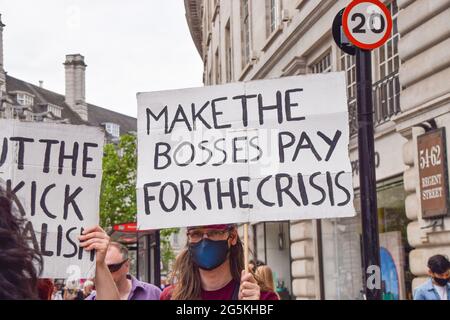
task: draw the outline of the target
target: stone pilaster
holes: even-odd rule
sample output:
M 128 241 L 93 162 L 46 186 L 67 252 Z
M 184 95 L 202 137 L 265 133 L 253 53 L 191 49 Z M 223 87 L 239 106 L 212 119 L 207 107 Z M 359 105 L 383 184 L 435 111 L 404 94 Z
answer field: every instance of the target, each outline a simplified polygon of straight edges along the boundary
M 315 274 L 316 274 L 315 255 L 314 234 L 313 221 L 307 220 L 308 221 L 291 222 L 290 230 L 291 244 L 292 272 L 292 287 L 293 295 L 298 299 L 314 299 L 318 298 L 316 281 Z

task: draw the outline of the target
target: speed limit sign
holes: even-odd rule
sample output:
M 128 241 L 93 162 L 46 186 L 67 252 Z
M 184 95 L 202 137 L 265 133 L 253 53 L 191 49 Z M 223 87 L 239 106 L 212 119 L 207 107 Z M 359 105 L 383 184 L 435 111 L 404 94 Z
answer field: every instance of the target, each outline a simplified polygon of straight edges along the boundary
M 343 26 L 344 32 L 348 39 L 357 47 L 367 50 L 372 50 L 381 46 L 388 40 L 391 34 L 393 25 L 391 15 L 389 10 L 380 0 L 354 0 L 346 8 L 343 15 Z

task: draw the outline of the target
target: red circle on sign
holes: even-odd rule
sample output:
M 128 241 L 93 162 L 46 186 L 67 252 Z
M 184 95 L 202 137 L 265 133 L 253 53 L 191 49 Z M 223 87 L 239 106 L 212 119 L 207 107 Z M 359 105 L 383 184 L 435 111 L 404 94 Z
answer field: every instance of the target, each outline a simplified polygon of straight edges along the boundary
M 375 49 L 383 45 L 389 38 L 391 34 L 393 23 L 391 15 L 389 9 L 382 3 L 378 0 L 353 0 L 346 8 L 343 14 L 343 26 L 344 32 L 350 41 L 356 46 L 362 49 L 371 50 Z M 348 26 L 348 18 L 350 13 L 353 8 L 362 3 L 371 3 L 379 7 L 384 13 L 386 17 L 387 21 L 387 26 L 386 33 L 382 39 L 375 43 L 371 44 L 363 43 L 357 40 L 351 33 Z

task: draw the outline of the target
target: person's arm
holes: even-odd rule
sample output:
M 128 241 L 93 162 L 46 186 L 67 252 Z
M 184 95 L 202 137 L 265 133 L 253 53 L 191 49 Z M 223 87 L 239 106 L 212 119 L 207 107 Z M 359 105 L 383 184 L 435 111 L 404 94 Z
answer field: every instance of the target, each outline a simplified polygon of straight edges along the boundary
M 110 241 L 109 237 L 101 227 L 96 226 L 91 228 L 86 229 L 80 237 L 80 246 L 87 250 L 87 251 L 96 250 L 96 271 L 95 275 L 96 295 L 96 300 L 120 300 L 120 296 L 111 274 L 105 262 L 105 257 Z

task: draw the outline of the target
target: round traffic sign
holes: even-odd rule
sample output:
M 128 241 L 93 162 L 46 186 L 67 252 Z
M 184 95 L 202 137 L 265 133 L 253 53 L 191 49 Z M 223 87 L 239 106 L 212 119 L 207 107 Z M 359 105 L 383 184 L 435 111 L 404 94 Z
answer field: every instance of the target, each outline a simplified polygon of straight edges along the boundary
M 383 3 L 378 0 L 353 0 L 346 8 L 343 15 L 343 26 L 344 32 L 352 44 L 362 49 L 371 50 L 382 46 L 389 38 L 391 34 L 393 25 L 391 15 L 388 8 Z
M 333 39 L 340 49 L 346 53 L 354 56 L 356 53 L 356 49 L 357 49 L 347 38 L 343 30 L 342 21 L 342 19 L 345 8 L 341 10 L 340 10 L 333 21 L 332 30 Z

